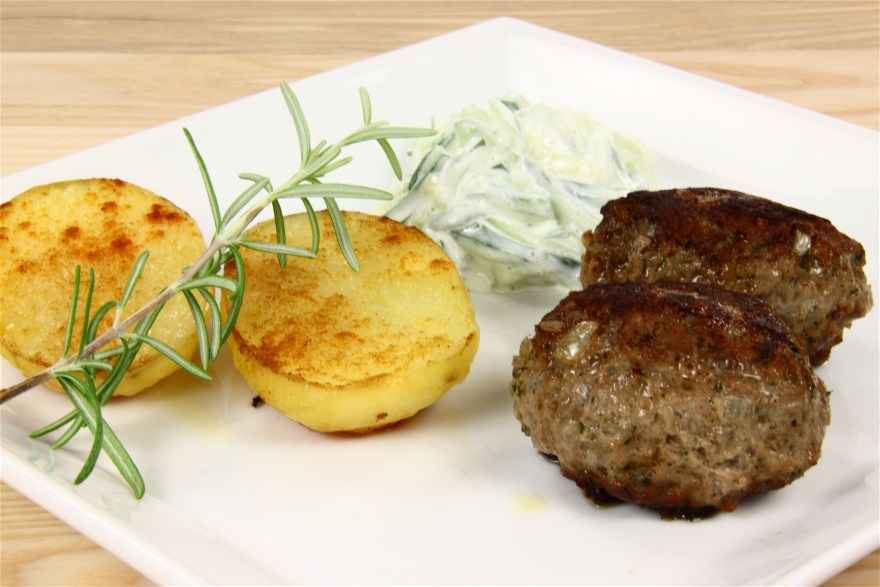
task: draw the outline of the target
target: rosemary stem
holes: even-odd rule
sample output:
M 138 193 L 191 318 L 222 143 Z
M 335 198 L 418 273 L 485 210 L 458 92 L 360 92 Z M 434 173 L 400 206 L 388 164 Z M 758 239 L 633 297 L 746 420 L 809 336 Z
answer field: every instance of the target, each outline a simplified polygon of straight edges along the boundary
M 9 400 L 34 387 L 43 383 L 51 377 L 52 368 L 50 368 L 30 377 L 0 391 L 0 404 L 4 403 Z
M 110 342 L 119 338 L 132 326 L 158 306 L 164 303 L 177 293 L 177 286 L 190 280 L 207 264 L 217 252 L 225 246 L 236 243 L 245 230 L 262 210 L 272 202 L 276 195 L 307 180 L 318 171 L 315 160 L 302 162 L 302 167 L 283 184 L 261 198 L 250 208 L 233 222 L 222 228 L 205 251 L 181 276 L 178 280 L 164 289 L 144 306 L 123 321 L 119 321 L 121 311 L 117 310 L 112 327 L 88 344 L 79 355 L 63 358 L 50 367 L 10 387 L 0 390 L 0 405 L 51 378 L 56 370 L 69 365 L 95 352 Z M 365 125 L 330 147 L 325 147 L 322 152 L 339 151 L 348 144 L 351 139 L 359 133 L 386 124 L 379 122 L 374 122 Z M 339 156 L 338 152 L 327 161 L 321 165 L 326 165 Z
M 278 194 L 303 182 L 319 170 L 312 162 L 306 161 L 301 168 L 285 182 L 273 191 L 269 191 L 252 206 L 232 224 L 227 225 L 218 236 L 229 242 L 236 242 L 244 231 L 262 210 L 271 204 Z M 331 146 L 326 150 L 336 149 L 340 150 L 345 144 L 345 139 Z M 333 160 L 324 162 L 325 166 Z
M 196 261 L 181 276 L 176 282 L 168 286 L 143 306 L 123 321 L 107 330 L 82 349 L 81 353 L 76 356 L 67 357 L 63 358 L 50 367 L 22 381 L 7 388 L 0 390 L 0 405 L 26 391 L 43 383 L 48 379 L 52 377 L 54 372 L 92 354 L 110 342 L 118 338 L 129 328 L 177 293 L 176 286 L 192 279 L 204 265 L 208 263 L 216 252 L 229 243 L 224 239 L 215 237 L 208 247 Z
M 225 244 L 231 242 L 237 242 L 245 230 L 262 210 L 269 206 L 277 194 L 286 189 L 303 181 L 302 179 L 298 179 L 301 174 L 297 174 L 281 187 L 271 192 L 260 198 L 243 214 L 236 219 L 233 223 L 226 226 L 217 237 L 223 240 Z
M 95 284 L 94 269 L 90 269 L 82 318 L 82 331 L 77 351 L 71 352 L 70 345 L 77 317 L 82 270 L 77 264 L 61 356 L 55 364 L 5 389 L 0 389 L 0 404 L 52 379 L 62 387 L 75 409 L 59 419 L 31 433 L 33 439 L 70 426 L 50 447 L 61 448 L 85 426 L 92 432 L 92 447 L 74 483 L 78 484 L 91 474 L 102 451 L 109 457 L 138 499 L 144 495 L 144 481 L 134 462 L 104 418 L 101 409 L 114 392 L 144 343 L 178 366 L 203 379 L 211 379 L 207 369 L 233 331 L 243 303 L 246 282 L 244 261 L 239 248 L 246 247 L 275 255 L 283 269 L 288 255 L 315 257 L 320 245 L 320 227 L 310 198 L 323 197 L 341 250 L 354 272 L 359 266 L 335 197 L 381 199 L 391 198 L 387 192 L 364 186 L 345 184 L 326 184 L 309 187 L 300 184 L 320 184 L 323 177 L 351 162 L 351 156 L 340 157 L 344 147 L 375 139 L 387 157 L 397 177 L 401 177 L 400 164 L 387 139 L 434 135 L 434 130 L 386 126 L 385 122 L 371 122 L 371 103 L 365 89 L 359 89 L 364 126 L 330 146 L 323 140 L 312 146 L 308 126 L 297 97 L 285 82 L 280 87 L 295 127 L 300 148 L 300 166 L 286 182 L 273 189 L 271 179 L 256 173 L 240 173 L 239 177 L 251 182 L 221 214 L 218 199 L 203 159 L 188 129 L 183 130 L 198 165 L 207 194 L 215 232 L 204 252 L 173 281 L 125 319 L 122 320 L 150 253 L 143 250 L 133 265 L 120 299 L 106 302 L 92 314 L 91 307 Z M 201 367 L 164 342 L 149 335 L 166 302 L 179 293 L 185 296 L 195 324 Z M 287 245 L 281 198 L 301 198 L 313 236 L 310 250 Z M 271 205 L 275 223 L 276 243 L 256 243 L 242 237 L 259 214 Z M 227 312 L 221 310 L 218 297 L 221 290 L 231 291 Z M 234 262 L 236 279 L 225 277 L 225 266 Z M 95 338 L 98 329 L 113 313 L 110 327 Z M 98 369 L 110 372 L 100 385 L 95 381 Z M 197 302 L 196 292 L 204 297 L 207 307 Z M 119 346 L 104 349 L 112 341 L 119 341 Z M 205 315 L 210 311 L 210 334 Z

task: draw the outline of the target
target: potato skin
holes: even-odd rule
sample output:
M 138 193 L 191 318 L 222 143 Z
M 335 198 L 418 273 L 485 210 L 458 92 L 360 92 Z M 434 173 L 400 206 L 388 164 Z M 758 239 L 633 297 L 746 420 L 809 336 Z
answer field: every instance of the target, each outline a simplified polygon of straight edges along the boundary
M 0 206 L 0 353 L 29 376 L 41 371 L 60 359 L 69 308 L 75 265 L 81 265 L 83 272 L 81 291 L 85 291 L 90 267 L 95 269 L 96 283 L 92 306 L 93 311 L 111 299 L 118 299 L 137 256 L 144 250 L 150 250 L 150 258 L 128 305 L 126 314 L 136 311 L 162 288 L 175 280 L 183 268 L 193 262 L 205 248 L 202 236 L 192 217 L 169 201 L 143 188 L 121 180 L 98 178 L 66 181 L 33 187 Z M 151 331 L 152 335 L 168 343 L 184 356 L 193 356 L 197 347 L 195 328 L 186 301 L 178 295 L 168 303 Z M 148 347 L 143 346 L 115 394 L 126 396 L 136 394 L 177 370 L 177 366 Z M 81 310 L 85 295 L 81 293 L 79 318 L 74 329 L 74 341 L 78 341 L 82 328 Z M 112 325 L 111 311 L 99 331 Z
M 385 218 L 357 213 L 343 213 L 362 268 L 359 272 L 351 271 L 332 238 L 333 232 L 328 214 L 319 213 L 323 243 L 316 259 L 288 258 L 287 268 L 281 269 L 275 256 L 250 250 L 243 252 L 247 282 L 242 310 L 230 340 L 234 362 L 246 381 L 266 402 L 299 423 L 321 432 L 364 431 L 380 428 L 409 417 L 433 403 L 467 375 L 478 346 L 479 334 L 468 294 L 455 267 L 439 247 L 419 230 Z M 307 248 L 311 240 L 307 216 L 297 213 L 284 219 L 289 244 Z M 247 239 L 274 241 L 274 223 L 270 220 L 249 230 Z M 234 267 L 229 266 L 226 275 L 234 276 Z

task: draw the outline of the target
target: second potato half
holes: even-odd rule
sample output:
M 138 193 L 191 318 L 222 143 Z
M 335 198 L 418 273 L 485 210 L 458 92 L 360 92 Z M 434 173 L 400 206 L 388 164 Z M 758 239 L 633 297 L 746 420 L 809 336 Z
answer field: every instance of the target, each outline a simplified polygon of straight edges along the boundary
M 281 269 L 275 256 L 243 249 L 247 284 L 244 303 L 231 340 L 234 363 L 251 387 L 268 403 L 292 419 L 312 429 L 324 432 L 372 430 L 409 417 L 431 404 L 466 376 L 478 346 L 479 334 L 469 297 L 456 268 L 439 247 L 419 230 L 385 218 L 357 213 L 343 213 L 362 270 L 351 271 L 335 242 L 329 214 L 318 213 L 323 241 L 316 259 L 289 257 L 286 268 Z M 308 218 L 304 213 L 285 217 L 289 245 L 308 248 L 311 240 Z M 255 226 L 246 237 L 251 240 L 274 242 L 274 224 L 271 220 Z

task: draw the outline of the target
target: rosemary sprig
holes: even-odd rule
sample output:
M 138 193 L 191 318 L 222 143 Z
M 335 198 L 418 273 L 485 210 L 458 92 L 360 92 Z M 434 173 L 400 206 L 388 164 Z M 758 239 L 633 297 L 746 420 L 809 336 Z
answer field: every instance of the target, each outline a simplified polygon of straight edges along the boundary
M 388 139 L 431 136 L 435 130 L 391 126 L 384 122 L 373 122 L 370 97 L 362 87 L 360 93 L 363 125 L 333 145 L 323 141 L 312 147 L 309 128 L 297 97 L 285 82 L 280 88 L 296 129 L 300 152 L 300 168 L 276 188 L 268 177 L 254 173 L 242 173 L 238 176 L 251 183 L 222 212 L 208 169 L 189 130 L 183 130 L 200 172 L 211 210 L 215 233 L 203 254 L 175 280 L 137 311 L 121 319 L 148 259 L 149 251 L 143 251 L 134 264 L 120 299 L 108 301 L 91 314 L 95 280 L 94 270 L 90 268 L 82 315 L 83 325 L 77 353 L 70 353 L 81 290 L 81 268 L 76 266 L 62 356 L 53 366 L 0 392 L 0 404 L 48 380 L 55 379 L 75 408 L 63 417 L 31 433 L 34 439 L 67 427 L 51 448 L 63 448 L 84 426 L 92 433 L 92 445 L 74 482 L 81 483 L 90 476 L 103 450 L 138 499 L 144 495 L 145 485 L 137 466 L 103 416 L 102 408 L 112 396 L 143 345 L 151 347 L 189 373 L 210 380 L 209 364 L 215 360 L 237 321 L 247 284 L 240 247 L 276 255 L 282 269 L 289 255 L 313 259 L 322 242 L 317 217 L 309 198 L 322 197 L 329 214 L 339 247 L 351 268 L 357 272 L 359 264 L 336 199 L 341 198 L 392 199 L 389 192 L 358 185 L 320 182 L 323 177 L 351 162 L 351 157 L 340 157 L 345 146 L 376 139 L 399 179 L 401 167 Z M 166 303 L 175 295 L 184 295 L 194 320 L 198 342 L 199 364 L 188 360 L 167 344 L 148 334 Z M 287 245 L 281 199 L 299 198 L 308 215 L 312 238 L 309 250 Z M 244 232 L 261 211 L 271 204 L 276 228 L 275 244 L 245 240 Z M 111 327 L 98 336 L 99 325 L 111 311 L 115 312 Z M 225 317 L 220 308 L 221 291 L 226 290 L 229 304 Z M 235 266 L 235 279 L 222 275 L 227 262 Z M 106 372 L 106 377 L 99 382 L 97 372 Z M 106 348 L 110 342 L 118 342 L 119 346 Z

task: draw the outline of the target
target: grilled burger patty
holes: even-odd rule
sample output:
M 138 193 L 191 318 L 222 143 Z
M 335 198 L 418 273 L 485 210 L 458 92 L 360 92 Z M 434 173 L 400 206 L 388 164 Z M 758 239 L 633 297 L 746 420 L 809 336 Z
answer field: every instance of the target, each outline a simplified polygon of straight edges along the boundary
M 595 497 L 611 497 L 674 513 L 700 515 L 716 509 L 732 511 L 743 498 L 785 486 L 817 462 L 829 414 L 828 396 L 822 381 L 812 372 L 806 350 L 762 300 L 703 284 L 655 283 L 597 284 L 570 294 L 537 324 L 534 336 L 524 341 L 514 362 L 512 390 L 516 416 L 538 450 L 557 458 L 563 472 Z
M 865 252 L 859 243 L 836 230 L 828 220 L 761 198 L 738 192 L 711 188 L 691 188 L 651 192 L 640 191 L 607 203 L 602 209 L 603 219 L 594 231 L 585 233 L 583 240 L 586 248 L 581 269 L 581 283 L 644 281 L 698 281 L 762 297 L 806 344 L 812 365 L 819 365 L 827 359 L 832 347 L 842 341 L 842 332 L 854 319 L 864 316 L 872 306 L 871 292 L 864 273 Z

